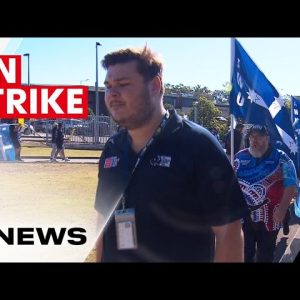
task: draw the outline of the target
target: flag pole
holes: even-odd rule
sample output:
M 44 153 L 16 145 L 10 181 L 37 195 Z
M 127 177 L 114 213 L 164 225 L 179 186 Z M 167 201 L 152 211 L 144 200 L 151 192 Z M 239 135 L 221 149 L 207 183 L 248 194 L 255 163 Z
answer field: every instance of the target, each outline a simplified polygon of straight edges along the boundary
M 234 152 L 234 127 L 233 129 L 234 123 L 234 118 L 233 114 L 231 114 L 230 131 L 231 137 L 230 142 L 231 140 L 231 146 L 230 144 L 231 149 L 230 160 L 232 166 L 233 166 Z M 231 38 L 231 65 L 230 78 L 230 82 L 233 82 L 232 79 L 234 67 L 235 48 L 235 38 Z M 231 88 L 233 88 L 232 86 Z
M 291 119 L 292 125 L 294 122 L 294 105 L 292 97 L 290 95 L 291 109 L 291 117 L 290 115 Z
M 233 129 L 234 123 L 234 117 L 231 113 L 231 124 L 230 126 L 231 130 L 230 135 L 231 133 L 231 146 L 230 144 L 231 149 L 230 160 L 232 166 L 233 166 L 234 152 L 234 127 Z

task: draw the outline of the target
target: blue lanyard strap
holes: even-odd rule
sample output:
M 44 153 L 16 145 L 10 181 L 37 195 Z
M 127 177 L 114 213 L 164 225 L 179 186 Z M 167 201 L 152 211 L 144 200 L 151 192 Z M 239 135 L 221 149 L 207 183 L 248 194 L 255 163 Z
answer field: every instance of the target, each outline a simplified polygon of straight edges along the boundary
M 136 170 L 142 159 L 145 155 L 146 152 L 153 143 L 157 138 L 160 134 L 166 125 L 169 118 L 169 114 L 167 111 L 160 123 L 160 124 L 152 136 L 144 147 L 140 152 L 138 156 L 137 160 L 131 173 L 131 176 L 129 181 L 127 185 L 121 198 L 122 200 L 122 209 L 125 210 L 125 196 L 128 188 L 131 182 L 132 177 Z
M 133 175 L 137 167 L 144 156 L 149 147 L 152 145 L 155 140 L 159 135 L 165 126 L 167 122 L 169 117 L 169 113 L 167 112 L 164 116 L 159 126 L 156 130 L 152 137 L 149 140 L 142 150 L 140 152 L 138 156 L 138 158 L 133 169 L 131 173 L 131 177 Z

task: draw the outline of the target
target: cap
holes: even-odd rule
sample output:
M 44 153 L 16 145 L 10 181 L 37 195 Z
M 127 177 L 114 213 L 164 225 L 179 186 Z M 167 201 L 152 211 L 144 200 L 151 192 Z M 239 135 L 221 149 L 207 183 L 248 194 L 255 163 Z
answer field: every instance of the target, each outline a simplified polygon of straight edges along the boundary
M 54 121 L 53 126 L 58 126 L 58 124 L 59 123 L 55 122 Z
M 255 132 L 256 133 L 260 134 L 261 135 L 269 135 L 268 131 L 266 126 L 262 125 L 252 125 L 249 129 L 249 135 Z

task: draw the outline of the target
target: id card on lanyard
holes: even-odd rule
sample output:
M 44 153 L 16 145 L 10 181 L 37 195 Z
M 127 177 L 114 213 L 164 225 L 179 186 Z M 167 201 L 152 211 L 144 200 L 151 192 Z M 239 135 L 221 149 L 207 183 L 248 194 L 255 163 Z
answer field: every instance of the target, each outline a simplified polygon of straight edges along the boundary
M 116 210 L 114 214 L 115 218 L 117 249 L 122 250 L 137 249 L 137 238 L 135 217 L 135 213 L 134 208 L 125 209 L 125 204 L 126 194 L 131 180 L 137 168 L 145 154 L 148 148 L 149 148 L 165 126 L 170 114 L 166 113 L 161 122 L 159 126 L 156 130 L 154 134 L 147 143 L 140 153 L 133 169 L 131 173 L 131 178 L 120 200 L 122 201 L 122 210 Z
M 114 214 L 115 218 L 116 231 L 117 249 L 119 250 L 123 250 L 136 249 L 137 247 L 137 239 L 136 230 L 135 217 L 135 213 L 133 208 L 129 209 L 116 210 Z

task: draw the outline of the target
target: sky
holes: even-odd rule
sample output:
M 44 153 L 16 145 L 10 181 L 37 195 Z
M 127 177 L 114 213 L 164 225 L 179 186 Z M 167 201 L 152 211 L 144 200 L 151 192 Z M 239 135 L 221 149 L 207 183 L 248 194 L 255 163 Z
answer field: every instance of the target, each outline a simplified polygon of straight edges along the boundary
M 119 38 L 115 37 L 78 38 L 0 38 L 0 54 L 19 54 L 30 53 L 30 84 L 95 85 L 96 75 L 96 42 L 102 43 L 98 48 L 98 75 L 99 87 L 103 86 L 105 71 L 101 66 L 100 62 L 108 52 L 124 47 L 133 46 L 142 47 L 146 44 L 159 54 L 164 62 L 164 82 L 175 85 L 180 83 L 190 86 L 205 86 L 211 90 L 224 89 L 225 82 L 230 81 L 230 67 L 231 61 L 230 38 L 147 38 Z M 237 38 L 246 51 L 281 95 L 300 95 L 300 38 L 263 38 Z M 27 84 L 28 57 L 22 57 L 22 82 Z

